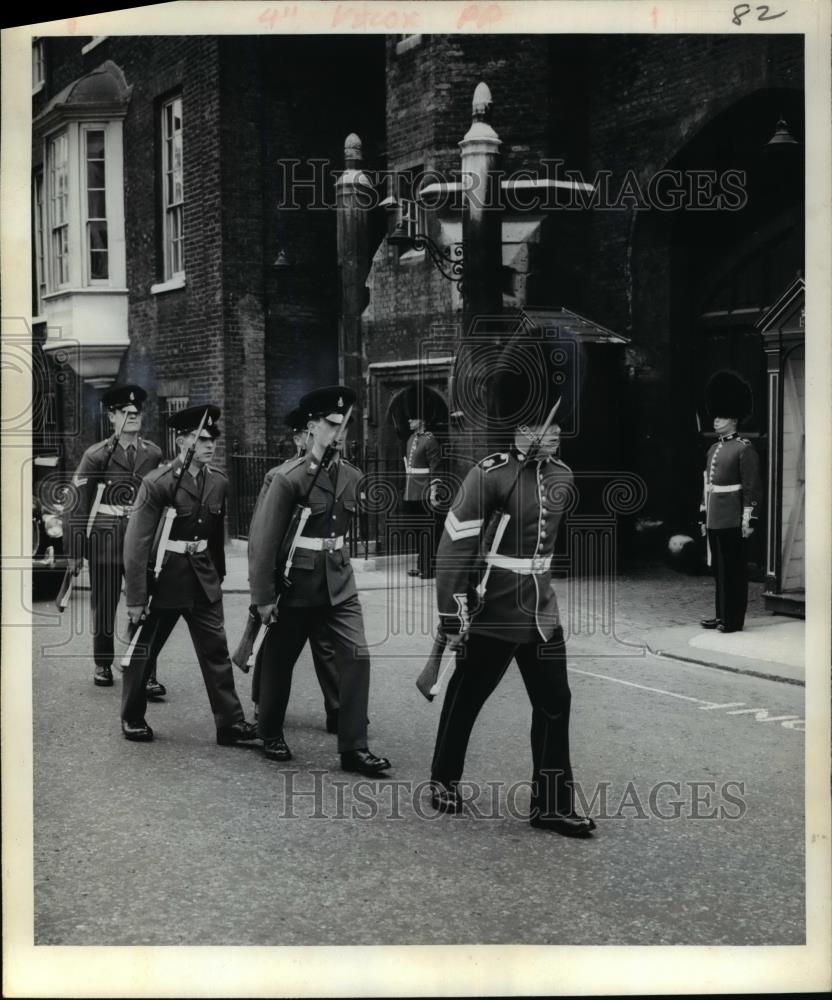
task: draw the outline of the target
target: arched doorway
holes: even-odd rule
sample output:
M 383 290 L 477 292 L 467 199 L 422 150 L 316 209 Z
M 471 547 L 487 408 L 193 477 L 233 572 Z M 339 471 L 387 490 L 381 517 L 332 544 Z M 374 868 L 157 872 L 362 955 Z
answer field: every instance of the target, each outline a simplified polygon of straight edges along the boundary
M 654 460 L 667 519 L 678 524 L 696 522 L 705 455 L 714 435 L 704 408 L 704 388 L 711 374 L 724 367 L 738 371 L 751 383 L 754 399 L 753 412 L 740 429 L 757 447 L 765 476 L 768 451 L 768 408 L 765 351 L 757 322 L 804 265 L 803 92 L 761 89 L 714 116 L 666 166 L 688 177 L 706 178 L 711 191 L 724 191 L 729 170 L 740 196 L 665 213 L 646 213 L 636 226 L 634 250 L 641 264 L 636 293 L 643 315 L 653 322 L 662 315 L 667 326 L 665 343 L 656 345 L 664 376 L 655 390 L 657 412 L 668 415 L 662 455 Z M 762 579 L 765 543 L 764 532 L 758 532 L 748 554 Z M 669 263 L 668 282 L 664 287 L 654 280 L 649 264 L 663 254 Z M 794 142 L 770 142 L 783 118 Z

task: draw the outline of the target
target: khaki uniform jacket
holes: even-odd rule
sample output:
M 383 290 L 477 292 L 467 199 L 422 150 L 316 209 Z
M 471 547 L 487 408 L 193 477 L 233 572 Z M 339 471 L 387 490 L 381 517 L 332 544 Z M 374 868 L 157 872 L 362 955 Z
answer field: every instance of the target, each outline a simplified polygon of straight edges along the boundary
M 90 446 L 84 453 L 74 475 L 72 499 L 65 508 L 65 537 L 69 539 L 70 555 L 76 559 L 86 555 L 86 528 L 99 485 L 104 487 L 99 503 L 118 508 L 130 508 L 134 503 L 142 478 L 161 464 L 163 456 L 160 448 L 149 440 L 139 437 L 136 443 L 135 462 L 134 466 L 122 445 L 118 443 L 110 455 L 110 449 L 116 440 L 114 436 Z M 115 523 L 126 520 L 108 513 L 98 512 L 91 529 L 112 531 Z
M 259 501 L 250 527 L 248 548 L 249 576 L 252 603 L 258 605 L 274 604 L 277 594 L 276 579 L 283 576 L 283 567 L 277 568 L 277 558 L 295 506 L 303 500 L 318 466 L 315 455 L 309 454 L 288 461 L 276 469 L 264 496 Z M 345 543 L 339 550 L 296 549 L 290 578 L 293 585 L 281 599 L 280 606 L 317 607 L 340 604 L 357 593 L 347 547 Z M 306 505 L 312 510 L 303 530 L 304 537 L 336 539 L 347 534 L 357 508 L 356 487 L 363 474 L 342 457 L 329 472 L 321 471 Z
M 125 537 L 124 554 L 127 600 L 129 606 L 146 605 L 148 597 L 148 569 L 155 560 L 154 541 L 165 509 L 172 504 L 174 496 L 177 515 L 173 521 L 170 536 L 172 540 L 197 541 L 204 538 L 209 545 L 201 552 L 187 553 L 167 552 L 153 599 L 153 607 L 163 609 L 190 608 L 196 603 L 214 603 L 222 598 L 221 582 L 225 575 L 224 520 L 228 481 L 223 471 L 204 465 L 204 483 L 202 491 L 193 476 L 184 472 L 181 457 L 174 462 L 147 475 L 142 483 Z
M 501 556 L 528 559 L 537 558 L 541 563 L 535 572 L 522 574 L 495 566 L 489 576 L 484 602 L 477 612 L 471 574 L 477 563 L 481 534 L 494 510 L 502 508 L 518 474 L 519 455 L 515 452 L 492 454 L 470 470 L 458 492 L 446 520 L 437 555 L 437 601 L 443 629 L 450 634 L 469 628 L 471 632 L 494 636 L 510 642 L 529 643 L 549 640 L 560 623 L 557 600 L 551 579 L 550 564 L 561 519 L 573 495 L 573 473 L 559 459 L 549 458 L 530 462 L 523 471 L 505 509 L 511 517 L 497 553 Z
M 404 497 L 405 501 L 428 501 L 430 487 L 439 483 L 437 475 L 441 458 L 441 449 L 435 436 L 429 431 L 416 431 L 409 437 L 404 458 L 406 477 Z
M 762 495 L 758 456 L 751 442 L 735 434 L 720 439 L 711 446 L 707 456 L 705 474 L 705 489 L 700 507 L 706 512 L 706 527 L 711 530 L 716 530 L 741 527 L 744 513 L 747 512 L 747 519 L 757 518 Z M 723 487 L 734 486 L 740 487 L 734 491 L 712 490 L 713 486 Z

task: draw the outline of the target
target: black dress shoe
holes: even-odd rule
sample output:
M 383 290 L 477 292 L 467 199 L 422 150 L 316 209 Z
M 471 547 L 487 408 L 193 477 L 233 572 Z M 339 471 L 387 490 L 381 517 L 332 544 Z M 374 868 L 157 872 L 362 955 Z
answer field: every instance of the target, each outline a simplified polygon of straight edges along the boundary
M 264 755 L 269 759 L 279 761 L 287 761 L 292 759 L 291 752 L 283 737 L 265 740 L 263 744 L 264 750 Z
M 407 575 L 412 577 L 416 577 L 420 576 L 420 571 L 417 569 L 411 569 L 407 571 Z
M 151 677 L 147 682 L 146 687 L 146 695 L 149 700 L 154 701 L 163 699 L 167 692 L 165 686 L 160 683 L 155 677 Z
M 141 742 L 148 742 L 153 740 L 153 732 L 149 725 L 143 720 L 138 723 L 133 723 L 123 719 L 121 723 L 124 736 L 127 740 Z
M 431 805 L 437 811 L 442 813 L 455 814 L 461 813 L 463 809 L 463 804 L 458 792 L 455 788 L 451 788 L 440 782 L 433 781 L 431 791 Z
M 715 629 L 721 624 L 721 620 L 717 618 L 712 618 L 710 619 L 704 619 L 700 621 L 701 627 L 707 629 Z
M 567 815 L 535 815 L 530 818 L 530 825 L 535 828 L 557 833 L 564 836 L 576 838 L 590 838 L 596 826 L 591 818 L 572 813 Z
M 721 633 L 730 633 L 743 631 L 743 626 L 735 626 L 729 625 L 721 621 L 717 627 Z
M 105 687 L 113 686 L 113 677 L 111 669 L 109 666 L 96 666 L 94 674 L 94 685 Z
M 366 748 L 341 753 L 341 768 L 345 771 L 363 774 L 367 776 L 375 776 L 391 767 L 390 761 L 386 758 L 376 756 Z
M 217 729 L 217 743 L 222 746 L 231 746 L 241 742 L 249 742 L 258 739 L 257 726 L 253 723 L 248 722 L 244 720 L 228 726 L 221 727 Z
M 326 732 L 330 734 L 337 734 L 338 730 L 338 712 L 337 710 L 327 714 L 326 721 Z

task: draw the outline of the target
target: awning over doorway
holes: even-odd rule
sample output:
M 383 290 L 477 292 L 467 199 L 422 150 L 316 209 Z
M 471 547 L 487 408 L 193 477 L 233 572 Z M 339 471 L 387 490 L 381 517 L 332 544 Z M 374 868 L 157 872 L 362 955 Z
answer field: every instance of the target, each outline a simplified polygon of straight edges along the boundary
M 564 307 L 558 308 L 525 308 L 522 313 L 534 327 L 544 329 L 556 328 L 565 333 L 587 342 L 619 344 L 629 344 L 630 339 L 614 332 Z

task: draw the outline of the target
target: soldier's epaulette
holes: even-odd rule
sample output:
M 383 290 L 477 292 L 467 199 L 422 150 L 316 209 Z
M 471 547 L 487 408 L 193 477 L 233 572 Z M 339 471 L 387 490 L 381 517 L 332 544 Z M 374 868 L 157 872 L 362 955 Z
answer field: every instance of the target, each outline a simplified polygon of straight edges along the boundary
M 487 473 L 492 472 L 508 464 L 510 457 L 509 453 L 493 453 L 482 460 L 478 465 Z
M 358 467 L 348 460 L 342 456 L 341 461 L 344 465 L 360 475 L 361 475 L 361 471 Z
M 172 473 L 174 477 L 178 477 L 181 471 L 181 464 L 177 470 L 175 467 L 175 460 L 167 464 L 161 465 L 150 471 L 145 477 L 149 482 L 158 482 L 164 476 Z
M 748 439 L 741 437 L 738 436 L 736 440 L 737 440 L 738 443 L 742 443 L 744 445 L 751 445 L 752 442 Z
M 206 465 L 206 467 L 210 473 L 217 474 L 227 480 L 228 476 L 226 472 L 222 469 L 215 466 L 210 466 Z
M 307 456 L 305 455 L 301 455 L 287 460 L 280 465 L 276 467 L 276 474 L 285 475 L 302 465 L 306 464 Z
M 554 456 L 550 456 L 550 461 L 560 466 L 569 472 L 572 472 L 571 468 L 564 462 L 560 459 Z

